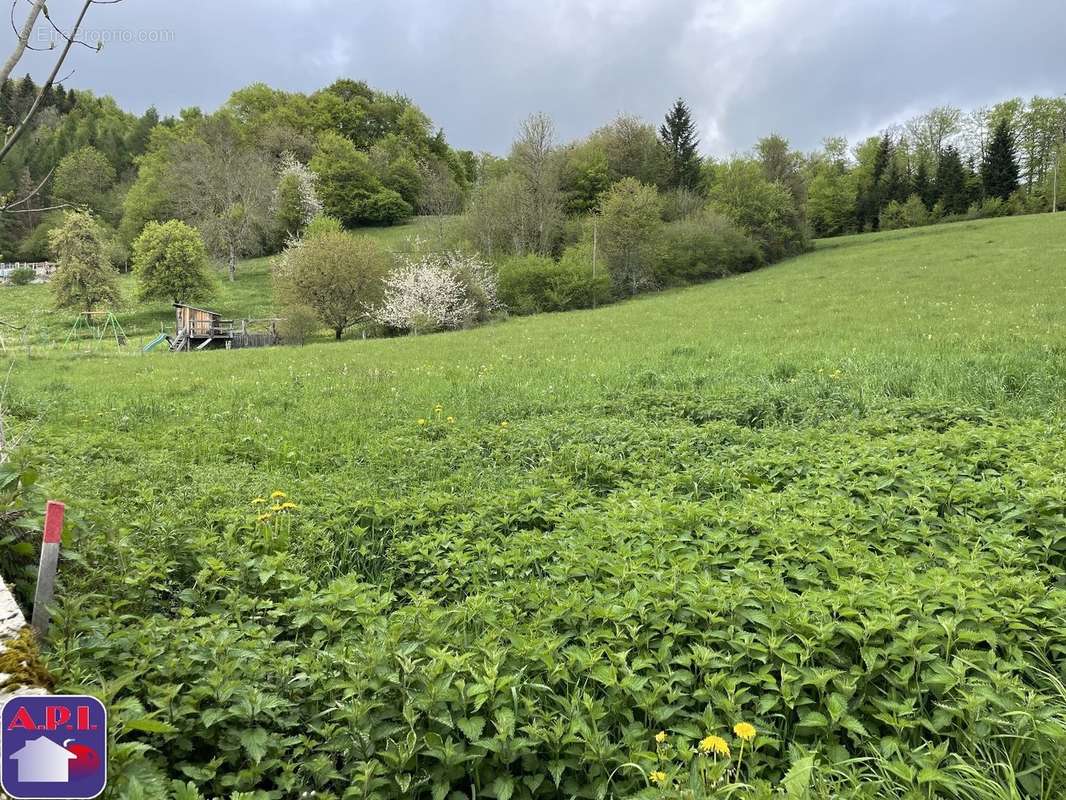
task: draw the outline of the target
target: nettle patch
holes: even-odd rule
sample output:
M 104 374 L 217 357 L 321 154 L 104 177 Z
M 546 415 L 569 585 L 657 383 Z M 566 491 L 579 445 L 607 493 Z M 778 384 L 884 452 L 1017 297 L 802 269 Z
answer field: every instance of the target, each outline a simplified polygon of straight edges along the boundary
M 93 535 L 79 534 L 47 663 L 64 688 L 103 687 L 117 722 L 115 796 L 152 797 L 356 798 L 743 797 L 1061 797 L 1066 791 L 1066 592 L 1060 579 L 1066 556 L 1066 469 L 1061 424 L 901 404 L 824 419 L 815 402 L 781 406 L 756 395 L 703 400 L 696 394 L 660 390 L 634 398 L 631 415 L 605 415 L 603 403 L 475 425 L 443 408 L 375 438 L 353 439 L 297 457 L 324 465 L 287 481 L 285 463 L 241 472 L 225 459 L 187 476 L 187 487 L 159 492 L 166 458 L 114 463 L 110 480 L 127 483 L 122 499 L 99 499 Z M 974 787 L 1003 787 L 1004 794 L 974 794 Z

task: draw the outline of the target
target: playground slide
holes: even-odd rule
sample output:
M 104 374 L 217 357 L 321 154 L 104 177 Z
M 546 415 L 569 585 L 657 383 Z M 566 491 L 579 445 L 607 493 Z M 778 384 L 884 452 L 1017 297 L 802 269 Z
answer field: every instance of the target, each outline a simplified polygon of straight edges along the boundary
M 142 352 L 146 353 L 151 351 L 159 345 L 167 341 L 168 336 L 164 333 L 160 333 L 159 335 L 148 343 L 142 348 Z

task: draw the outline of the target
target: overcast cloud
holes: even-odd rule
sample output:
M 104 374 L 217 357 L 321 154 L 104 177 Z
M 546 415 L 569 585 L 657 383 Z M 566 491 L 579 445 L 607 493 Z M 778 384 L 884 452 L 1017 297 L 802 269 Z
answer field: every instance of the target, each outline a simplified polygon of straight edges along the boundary
M 527 0 L 364 0 L 126 0 L 92 8 L 87 24 L 93 34 L 111 40 L 99 55 L 80 48 L 73 54 L 71 85 L 113 95 L 122 106 L 139 113 L 152 104 L 168 115 L 192 105 L 213 111 L 236 89 L 258 81 L 290 90 L 312 91 L 342 76 L 361 79 L 378 89 L 403 92 L 427 112 L 455 147 L 505 153 L 521 119 L 536 110 L 552 114 L 562 139 L 578 138 L 623 111 L 658 122 L 674 97 L 683 96 L 694 110 L 705 153 L 720 155 L 749 148 L 759 136 L 776 130 L 802 149 L 814 149 L 825 135 L 863 136 L 934 105 L 948 103 L 968 108 L 1016 96 L 1066 92 L 1066 55 L 1060 39 L 1066 28 L 1066 0 Z M 50 0 L 53 18 L 70 18 L 81 0 Z M 36 53 L 25 62 L 39 76 L 44 56 Z

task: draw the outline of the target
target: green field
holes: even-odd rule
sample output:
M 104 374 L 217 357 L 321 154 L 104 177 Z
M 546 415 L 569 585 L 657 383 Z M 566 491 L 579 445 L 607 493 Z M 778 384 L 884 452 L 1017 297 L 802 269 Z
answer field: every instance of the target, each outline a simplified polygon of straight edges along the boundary
M 50 494 L 67 502 L 75 519 L 47 661 L 62 690 L 98 692 L 110 700 L 116 733 L 112 769 L 114 797 L 197 797 L 170 782 L 192 782 L 205 797 L 383 798 L 679 796 L 647 787 L 646 773 L 660 768 L 672 780 L 712 780 L 725 761 L 690 754 L 698 738 L 718 733 L 734 748 L 723 782 L 748 784 L 731 796 L 841 797 L 1060 798 L 1066 796 L 1066 415 L 1066 215 L 1040 215 L 834 239 L 804 256 L 755 273 L 590 311 L 514 319 L 461 333 L 228 353 L 14 357 L 6 403 L 10 426 L 28 432 Z M 218 306 L 253 315 L 269 301 L 264 262 L 256 263 Z M 0 291 L 0 317 L 30 310 L 45 294 L 35 288 Z M 730 729 L 739 721 L 754 723 L 759 735 L 743 754 Z M 166 308 L 126 312 L 150 328 Z
M 97 343 L 84 330 L 69 336 L 77 317 L 68 310 L 56 310 L 53 305 L 51 292 L 45 283 L 18 287 L 5 285 L 0 292 L 0 321 L 24 330 L 24 334 L 0 327 L 6 349 L 24 351 L 29 344 L 31 354 L 45 355 L 57 351 L 70 353 L 101 352 L 117 349 L 111 331 Z M 230 319 L 263 319 L 275 316 L 270 274 L 273 257 L 245 260 L 239 265 L 236 282 L 228 281 L 219 269 L 216 298 L 204 304 Z M 174 312 L 169 303 L 137 303 L 136 298 L 136 280 L 132 274 L 124 274 L 119 279 L 126 302 L 116 312 L 116 318 L 128 338 L 130 351 L 136 351 L 163 330 L 173 334 Z M 360 234 L 375 238 L 388 252 L 409 252 L 413 240 L 434 241 L 438 235 L 437 223 L 433 219 L 422 217 L 405 224 L 390 227 L 361 229 Z M 332 339 L 332 334 L 324 330 L 319 337 L 324 341 Z M 455 224 L 448 219 L 446 231 Z

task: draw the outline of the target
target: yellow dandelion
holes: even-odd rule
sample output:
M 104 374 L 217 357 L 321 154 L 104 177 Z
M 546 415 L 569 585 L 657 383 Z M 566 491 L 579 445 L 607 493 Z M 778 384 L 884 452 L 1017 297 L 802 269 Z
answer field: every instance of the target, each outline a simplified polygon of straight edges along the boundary
M 736 736 L 745 742 L 749 742 L 753 740 L 757 732 L 754 726 L 746 722 L 740 722 L 735 724 L 733 730 Z
M 283 505 L 279 504 L 276 504 L 272 506 L 271 511 L 275 513 L 283 511 L 284 509 Z
M 667 781 L 667 776 L 665 772 L 659 771 L 654 771 L 649 774 L 650 780 L 658 786 L 665 786 Z
M 709 735 L 700 741 L 698 745 L 699 752 L 703 754 L 710 754 L 719 755 L 726 757 L 730 757 L 730 750 L 728 744 L 722 737 L 715 735 Z
M 267 502 L 265 498 L 257 497 L 251 501 L 253 505 L 262 505 Z
M 439 414 L 443 411 L 443 406 L 440 404 L 438 404 L 434 406 L 434 411 Z
M 665 731 L 661 731 L 656 734 L 655 739 L 657 743 L 661 744 L 665 743 L 668 737 L 667 733 Z
M 503 421 L 500 423 L 500 427 L 505 429 L 509 427 L 509 423 L 507 421 Z
M 455 424 L 456 420 L 454 416 L 448 416 L 446 421 L 450 424 Z
M 265 522 L 271 519 L 272 515 L 271 513 L 265 513 L 257 516 L 257 521 L 261 523 Z
M 284 491 L 279 490 L 275 490 L 270 496 L 270 498 L 275 500 L 277 499 L 284 498 L 287 496 Z
M 420 418 L 416 421 L 419 426 L 424 426 L 427 424 L 427 420 L 424 418 Z
M 296 503 L 290 502 L 286 502 L 281 505 L 281 510 L 285 511 L 292 510 L 296 510 L 298 507 Z

